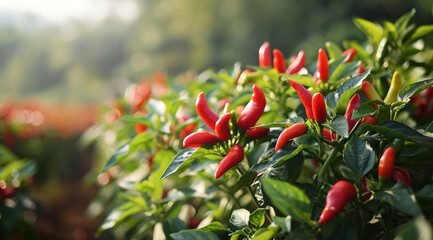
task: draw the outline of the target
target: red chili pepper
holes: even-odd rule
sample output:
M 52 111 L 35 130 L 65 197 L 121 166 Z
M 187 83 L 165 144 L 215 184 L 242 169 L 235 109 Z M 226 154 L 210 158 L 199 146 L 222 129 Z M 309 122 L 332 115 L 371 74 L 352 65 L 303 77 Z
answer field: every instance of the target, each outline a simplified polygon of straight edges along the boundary
M 276 152 L 282 147 L 289 141 L 294 138 L 301 136 L 305 134 L 307 130 L 307 127 L 302 123 L 296 123 L 291 126 L 287 127 L 280 135 L 277 141 L 275 150 Z
M 183 146 L 186 148 L 198 148 L 202 145 L 206 143 L 210 143 L 215 144 L 217 140 L 217 139 L 216 135 L 212 133 L 207 131 L 202 131 L 204 132 L 196 132 L 189 135 L 185 138 L 183 142 Z
M 323 129 L 323 135 L 325 139 L 331 141 L 335 141 L 337 136 L 335 133 L 332 133 L 332 139 L 331 136 L 331 131 L 327 130 L 328 129 Z
M 204 93 L 203 92 L 198 95 L 196 103 L 196 109 L 198 114 L 203 121 L 204 121 L 207 126 L 213 130 L 215 130 L 215 124 L 219 117 L 209 106 L 205 97 Z
M 353 184 L 345 180 L 341 180 L 334 185 L 328 192 L 326 199 L 326 204 L 324 209 L 322 212 L 318 223 L 321 224 L 328 222 L 330 220 L 344 208 L 346 204 L 356 197 L 357 191 Z
M 253 88 L 253 94 L 250 101 L 242 111 L 240 114 L 238 121 L 238 126 L 243 130 L 247 130 L 256 124 L 259 119 L 262 115 L 264 111 L 264 109 L 266 105 L 266 99 L 262 89 L 256 85 L 254 85 Z
M 367 99 L 371 101 L 372 100 L 382 100 L 380 96 L 377 92 L 373 85 L 369 82 L 368 81 L 364 81 L 361 86 L 360 88 L 361 92 L 365 95 Z
M 395 151 L 393 147 L 388 147 L 384 152 L 381 157 L 379 161 L 378 171 L 379 177 L 385 178 L 389 178 L 392 176 L 395 159 Z
M 147 131 L 148 127 L 147 126 L 143 124 L 137 124 L 139 123 L 135 124 L 135 126 L 137 134 L 139 134 L 143 132 Z
M 362 192 L 364 193 L 370 190 L 371 189 L 368 189 L 366 181 L 366 176 L 363 176 L 362 181 Z M 363 196 L 361 197 L 363 198 L 361 198 L 363 202 L 368 201 L 366 200 L 370 199 L 370 198 L 372 194 L 370 193 L 368 194 L 367 194 Z
M 271 54 L 269 41 L 268 43 L 267 41 L 263 43 L 259 49 L 259 64 L 261 68 L 271 67 L 272 65 Z
M 187 136 L 193 132 L 197 124 L 196 123 L 192 123 L 184 128 L 179 132 L 179 137 L 180 139 L 184 139 Z M 187 117 L 189 116 L 183 115 L 180 117 L 179 118 L 179 123 L 182 123 L 191 118 Z
M 318 92 L 314 94 L 312 98 L 312 106 L 314 118 L 318 123 L 326 122 L 327 114 L 326 110 L 326 106 L 323 95 L 319 92 Z
M 357 94 L 355 94 L 351 99 L 346 110 L 345 117 L 347 120 L 349 128 L 349 132 L 351 132 L 351 131 L 355 125 L 360 119 L 352 119 L 352 117 L 354 110 L 358 109 L 360 105 L 361 101 L 360 96 Z
M 362 65 L 362 63 L 360 63 L 360 65 L 355 75 L 358 75 L 365 72 L 366 70 Z
M 326 53 L 323 49 L 319 49 L 318 55 L 317 70 L 318 74 L 317 76 L 317 80 L 321 80 L 322 82 L 328 80 L 329 76 L 329 72 L 328 59 Z
M 368 122 L 369 122 L 373 125 L 376 125 L 378 123 L 376 119 L 375 118 L 371 116 L 366 116 L 368 117 L 363 118 L 361 124 L 362 125 L 363 125 Z
M 5 184 L 1 184 L 0 187 L 0 198 L 2 199 L 6 199 L 11 198 L 15 195 L 16 191 L 16 188 L 3 182 Z
M 231 149 L 229 153 L 221 160 L 218 167 L 216 171 L 215 177 L 218 178 L 220 177 L 226 172 L 234 166 L 235 166 L 241 162 L 243 162 L 242 161 L 244 157 L 244 153 L 243 148 L 239 145 L 234 145 Z
M 224 108 L 226 104 L 231 102 L 230 98 L 223 98 L 225 99 L 221 99 L 218 103 L 218 106 L 216 106 L 220 109 L 224 109 Z
M 266 137 L 270 130 L 269 128 L 252 128 L 248 130 L 247 133 L 246 132 L 248 138 L 252 140 L 260 139 Z M 263 124 L 259 124 L 255 126 L 258 126 Z
M 408 173 L 408 172 L 401 168 L 394 166 L 393 169 L 392 176 L 391 174 L 391 179 L 396 182 L 402 182 L 406 183 L 410 188 L 411 186 L 411 179 L 409 174 Z
M 285 73 L 286 69 L 286 65 L 284 57 L 281 51 L 277 49 L 274 49 L 273 52 L 274 57 L 273 60 L 273 66 L 275 70 L 279 73 Z
M 285 72 L 287 74 L 295 74 L 299 72 L 305 65 L 306 61 L 306 55 L 304 51 L 302 49 L 298 54 L 296 58 L 290 65 Z
M 352 61 L 357 52 L 357 49 L 355 48 L 350 48 L 348 49 L 342 53 L 342 56 L 346 56 L 349 55 L 348 59 L 344 62 L 347 63 L 348 63 Z
M 230 139 L 231 134 L 230 133 L 229 122 L 232 116 L 232 114 L 231 112 L 223 115 L 219 118 L 215 125 L 215 131 L 217 136 L 219 140 L 224 141 L 228 141 L 226 140 Z
M 303 103 L 304 107 L 305 107 L 308 119 L 314 119 L 314 115 L 312 107 L 312 94 L 300 84 L 291 80 L 287 80 L 289 81 L 291 85 L 298 94 L 302 103 Z

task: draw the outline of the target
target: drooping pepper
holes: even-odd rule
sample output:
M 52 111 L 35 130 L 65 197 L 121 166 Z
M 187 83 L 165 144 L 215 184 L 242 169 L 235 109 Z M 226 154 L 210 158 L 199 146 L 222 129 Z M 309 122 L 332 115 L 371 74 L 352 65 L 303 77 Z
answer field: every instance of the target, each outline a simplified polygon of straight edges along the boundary
M 136 123 L 135 126 L 137 134 L 139 134 L 143 132 L 147 131 L 148 128 L 149 127 L 143 124 Z
M 298 54 L 296 58 L 290 65 L 287 69 L 285 73 L 288 74 L 295 74 L 299 72 L 305 65 L 306 61 L 306 55 L 304 51 L 302 49 Z
M 369 122 L 373 125 L 376 125 L 378 123 L 376 119 L 375 118 L 371 116 L 366 116 L 368 117 L 363 118 L 361 124 L 362 125 L 367 124 L 365 123 Z
M 355 48 L 350 48 L 346 50 L 342 53 L 342 56 L 346 56 L 349 55 L 346 61 L 344 62 L 347 63 L 348 63 L 352 61 L 357 52 L 357 49 Z
M 289 81 L 291 85 L 298 94 L 302 103 L 303 103 L 304 107 L 305 107 L 308 119 L 314 119 L 314 114 L 312 108 L 312 94 L 300 84 L 291 80 L 287 80 Z
M 259 64 L 261 68 L 271 67 L 272 65 L 271 54 L 269 41 L 268 43 L 267 41 L 263 43 L 259 49 Z
M 269 128 L 250 128 L 247 132 L 246 134 L 249 139 L 253 140 L 260 139 L 266 137 L 270 130 Z M 263 124 L 259 124 L 255 126 L 258 126 Z
M 218 120 L 215 125 L 215 132 L 219 140 L 224 141 L 228 141 L 226 140 L 230 139 L 231 134 L 230 133 L 229 122 L 232 116 L 232 113 L 230 112 L 221 116 Z
M 246 106 L 242 111 L 240 114 L 238 121 L 238 126 L 243 130 L 247 130 L 256 124 L 259 119 L 262 115 L 264 111 L 264 109 L 266 105 L 266 99 L 262 89 L 256 85 L 254 85 L 253 88 L 253 94 L 251 98 L 251 99 Z
M 281 148 L 289 141 L 294 138 L 304 135 L 306 133 L 307 129 L 306 125 L 303 123 L 297 123 L 290 126 L 283 130 L 283 131 L 280 135 L 277 141 L 275 150 L 276 152 Z
M 379 161 L 378 172 L 379 177 L 384 178 L 390 178 L 392 175 L 394 167 L 395 157 L 395 151 L 393 147 L 388 147 L 383 153 Z
M 215 126 L 216 122 L 219 118 L 219 117 L 209 106 L 205 97 L 204 93 L 203 92 L 198 95 L 196 103 L 196 108 L 197 112 L 200 117 L 205 123 L 207 126 L 213 130 L 215 130 Z
M 391 82 L 391 84 L 387 94 L 384 100 L 384 103 L 389 104 L 391 104 L 397 101 L 398 94 L 402 87 L 402 83 L 401 76 L 397 70 L 396 72 L 394 72 Z
M 204 132 L 196 132 L 189 135 L 185 138 L 183 142 L 183 146 L 186 148 L 198 148 L 202 146 L 203 144 L 210 143 L 215 144 L 217 140 L 217 136 L 216 135 L 212 133 L 207 131 L 202 131 Z
M 335 141 L 337 136 L 336 133 L 332 133 L 332 137 L 331 135 L 331 131 L 327 130 L 328 129 L 323 129 L 323 135 L 325 139 L 331 141 Z
M 314 118 L 317 122 L 321 123 L 326 122 L 327 113 L 326 110 L 326 106 L 323 95 L 319 92 L 318 92 L 314 94 L 312 98 L 312 106 Z
M 277 49 L 274 49 L 273 52 L 273 57 L 274 55 L 273 62 L 273 66 L 275 70 L 279 73 L 285 73 L 286 69 L 286 65 L 284 57 L 281 51 Z
M 373 85 L 369 82 L 368 81 L 364 81 L 361 86 L 360 88 L 361 92 L 365 95 L 367 99 L 371 101 L 374 100 L 382 100 L 380 96 L 377 92 Z
M 243 148 L 239 145 L 234 145 L 231 149 L 229 153 L 221 160 L 218 167 L 216 171 L 215 177 L 218 178 L 220 177 L 226 172 L 230 169 L 238 164 L 242 161 L 244 157 L 244 153 Z
M 365 72 L 366 71 L 365 66 L 364 68 L 361 61 L 358 69 L 356 73 L 354 74 L 357 75 L 358 75 Z
M 318 223 L 321 224 L 328 222 L 330 220 L 344 208 L 346 204 L 356 197 L 357 191 L 353 184 L 345 180 L 341 180 L 334 185 L 328 192 L 326 199 L 326 203 L 325 207 L 322 212 Z
M 355 94 L 351 99 L 349 102 L 345 115 L 344 115 L 347 120 L 349 129 L 349 132 L 352 132 L 351 131 L 357 122 L 361 120 L 359 119 L 352 119 L 352 117 L 354 110 L 358 109 L 360 105 L 361 101 L 360 96 L 357 94 Z
M 320 48 L 318 53 L 317 72 L 317 81 L 319 81 L 323 82 L 329 79 L 329 72 L 328 59 L 326 53 L 323 49 Z
M 396 182 L 402 182 L 406 183 L 410 188 L 411 186 L 411 179 L 409 173 L 403 169 L 395 166 L 394 165 L 391 177 L 392 180 Z

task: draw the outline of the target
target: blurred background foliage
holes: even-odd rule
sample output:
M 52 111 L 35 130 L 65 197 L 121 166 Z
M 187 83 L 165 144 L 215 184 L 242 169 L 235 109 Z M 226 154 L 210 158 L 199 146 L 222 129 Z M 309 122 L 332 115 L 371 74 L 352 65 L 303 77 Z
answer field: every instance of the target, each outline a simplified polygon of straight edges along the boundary
M 393 21 L 414 7 L 417 11 L 413 21 L 418 25 L 431 24 L 433 0 L 367 0 L 363 1 L 333 0 L 280 1 L 242 0 L 210 0 L 206 1 L 190 0 L 185 1 L 167 0 L 137 0 L 136 5 L 139 9 L 139 15 L 132 21 L 120 21 L 114 14 L 97 23 L 91 23 L 82 18 L 62 24 L 47 24 L 36 16 L 26 16 L 25 24 L 14 24 L 9 21 L 0 22 L 0 100 L 30 98 L 46 101 L 79 102 L 89 103 L 104 100 L 111 96 L 122 94 L 125 87 L 131 82 L 139 82 L 143 76 L 150 76 L 155 70 L 165 70 L 171 77 L 190 70 L 199 72 L 211 67 L 215 69 L 230 68 L 237 60 L 245 65 L 257 65 L 257 50 L 264 41 L 269 41 L 273 48 L 278 48 L 287 56 L 293 55 L 301 49 L 306 51 L 308 59 L 312 61 L 319 47 L 324 47 L 325 41 L 332 41 L 341 44 L 343 39 L 364 40 L 363 35 L 353 24 L 352 18 L 356 16 L 373 21 L 388 20 Z

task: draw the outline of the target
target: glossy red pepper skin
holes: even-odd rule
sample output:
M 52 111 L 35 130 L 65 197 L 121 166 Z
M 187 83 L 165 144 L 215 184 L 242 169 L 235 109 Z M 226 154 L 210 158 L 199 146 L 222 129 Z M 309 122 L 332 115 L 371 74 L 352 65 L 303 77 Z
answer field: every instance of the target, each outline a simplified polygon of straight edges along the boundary
M 329 79 L 329 72 L 328 59 L 326 53 L 323 49 L 319 49 L 318 55 L 317 70 L 317 78 L 318 82 L 319 80 L 323 82 Z
M 319 92 L 318 92 L 314 94 L 312 98 L 312 107 L 314 118 L 317 122 L 321 123 L 326 122 L 327 114 L 326 110 L 326 106 L 325 101 L 323 95 Z
M 273 52 L 273 57 L 274 55 L 273 62 L 273 66 L 275 70 L 279 73 L 285 73 L 286 69 L 286 65 L 285 61 L 284 56 L 280 50 L 276 49 L 274 49 Z
M 306 61 L 306 55 L 304 51 L 302 49 L 298 54 L 296 58 L 290 65 L 286 70 L 285 73 L 288 74 L 295 74 L 299 72 L 305 65 Z
M 372 100 L 382 100 L 374 87 L 370 82 L 366 81 L 364 81 L 361 86 L 360 88 L 361 92 L 365 95 L 367 99 L 371 101 Z
M 217 136 L 219 140 L 223 141 L 227 141 L 231 137 L 229 125 L 229 122 L 232 116 L 232 114 L 231 112 L 223 115 L 219 118 L 215 125 L 215 131 Z
M 344 115 L 347 120 L 349 128 L 349 132 L 351 132 L 351 131 L 358 121 L 360 121 L 360 119 L 352 119 L 352 117 L 354 110 L 358 109 L 360 105 L 361 101 L 360 96 L 357 94 L 355 94 L 351 99 L 349 102 L 345 115 Z
M 367 124 L 365 123 L 369 122 L 373 125 L 376 125 L 378 123 L 376 119 L 375 118 L 371 116 L 366 116 L 368 117 L 363 118 L 361 124 L 362 125 Z
M 411 178 L 408 172 L 401 168 L 394 166 L 393 171 L 391 177 L 392 180 L 396 182 L 403 182 L 410 187 L 411 187 Z
M 347 181 L 341 180 L 334 185 L 328 192 L 326 199 L 326 204 L 324 209 L 322 212 L 318 223 L 321 224 L 325 223 L 332 219 L 336 215 L 344 208 L 346 204 L 356 197 L 357 191 L 353 184 Z
M 269 128 L 252 128 L 248 130 L 246 134 L 249 139 L 254 140 L 263 138 L 267 136 L 270 130 Z M 257 126 L 261 125 L 263 124 L 259 124 Z
M 197 124 L 196 123 L 192 123 L 194 124 L 191 124 L 182 129 L 179 133 L 179 137 L 180 139 L 184 139 L 187 136 L 193 132 Z M 191 118 L 187 117 L 189 116 L 183 115 L 180 117 L 179 118 L 179 123 L 182 123 Z
M 215 177 L 218 178 L 220 177 L 226 172 L 233 167 L 242 162 L 242 161 L 244 157 L 244 153 L 243 148 L 239 145 L 234 145 L 231 149 L 229 153 L 221 160 L 218 167 L 216 171 Z
M 327 130 L 328 129 L 323 129 L 323 135 L 326 140 L 331 141 L 335 141 L 337 136 L 336 133 L 332 133 L 332 139 L 331 136 L 331 131 Z
M 207 131 L 202 131 L 204 132 L 196 132 L 189 135 L 185 138 L 183 142 L 183 146 L 186 148 L 198 148 L 202 146 L 202 145 L 206 143 L 210 143 L 215 144 L 217 140 L 217 136 L 216 135 L 212 133 Z
M 275 150 L 276 152 L 281 148 L 288 142 L 292 139 L 303 135 L 307 132 L 307 128 L 305 124 L 303 123 L 297 123 L 290 126 L 283 130 L 283 131 L 280 135 L 277 141 Z
M 383 178 L 390 178 L 392 175 L 394 167 L 395 157 L 395 151 L 393 147 L 388 147 L 383 153 L 379 161 L 378 172 L 379 176 Z
M 291 85 L 298 94 L 302 103 L 303 103 L 304 107 L 305 107 L 308 119 L 314 119 L 314 115 L 312 107 L 312 94 L 300 84 L 291 80 L 287 80 L 289 81 Z
M 352 61 L 357 52 L 357 49 L 355 48 L 350 48 L 346 50 L 342 53 L 342 56 L 346 56 L 349 55 L 348 59 L 344 62 L 347 63 L 348 63 Z
M 262 115 L 264 111 L 266 104 L 266 99 L 262 89 L 256 85 L 254 85 L 253 88 L 253 94 L 251 98 L 251 99 L 246 106 L 242 111 L 240 114 L 238 121 L 238 125 L 241 129 L 246 131 L 247 130 L 256 124 L 259 119 Z
M 269 41 L 268 43 L 267 41 L 263 43 L 259 49 L 259 64 L 261 68 L 271 67 L 272 66 L 271 53 Z
M 147 131 L 148 127 L 146 125 L 137 123 L 136 122 L 135 126 L 137 134 L 139 134 L 143 132 Z
M 196 109 L 198 114 L 208 127 L 214 131 L 216 122 L 219 118 L 219 116 L 211 109 L 210 108 L 205 97 L 204 93 L 203 92 L 198 95 L 196 103 Z

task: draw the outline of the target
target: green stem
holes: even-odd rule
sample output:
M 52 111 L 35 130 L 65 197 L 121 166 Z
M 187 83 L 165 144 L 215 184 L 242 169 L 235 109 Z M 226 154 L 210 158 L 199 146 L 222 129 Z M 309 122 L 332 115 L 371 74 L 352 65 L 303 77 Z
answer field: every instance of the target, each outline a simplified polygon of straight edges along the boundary
M 324 176 L 331 164 L 333 160 L 334 160 L 340 149 L 340 146 L 338 145 L 336 146 L 335 146 L 328 158 L 327 158 L 318 175 L 318 177 L 319 181 L 323 181 Z

